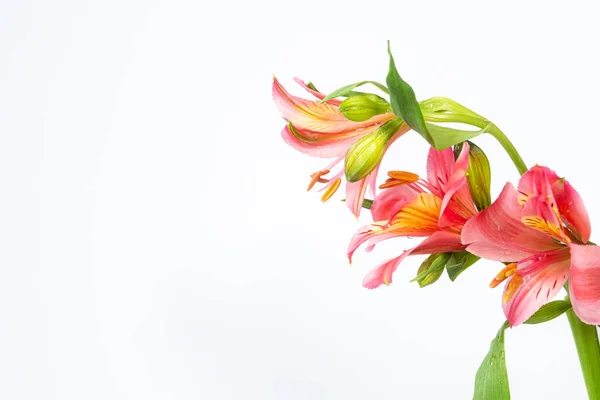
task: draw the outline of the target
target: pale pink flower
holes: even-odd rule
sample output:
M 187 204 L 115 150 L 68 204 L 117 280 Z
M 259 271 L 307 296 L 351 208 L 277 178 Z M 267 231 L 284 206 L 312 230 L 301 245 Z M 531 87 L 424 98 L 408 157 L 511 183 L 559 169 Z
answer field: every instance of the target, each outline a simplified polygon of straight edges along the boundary
M 287 123 L 281 133 L 285 142 L 300 152 L 316 157 L 333 159 L 325 168 L 312 174 L 308 189 L 311 190 L 317 182 L 323 184 L 321 190 L 325 191 L 322 200 L 327 201 L 339 187 L 344 176 L 344 168 L 343 161 L 349 148 L 358 140 L 375 131 L 384 123 L 397 117 L 391 112 L 375 116 L 366 121 L 356 122 L 347 119 L 338 108 L 340 101 L 334 99 L 323 103 L 318 100 L 309 100 L 294 96 L 287 92 L 274 76 L 272 88 L 273 99 Z M 347 182 L 346 187 L 346 204 L 353 214 L 358 218 L 368 187 L 375 196 L 376 179 L 378 167 L 373 172 L 363 179 L 356 182 Z M 295 77 L 295 81 L 311 94 L 321 100 L 326 96 L 321 93 L 309 87 L 302 81 Z M 407 125 L 403 124 L 388 146 L 396 139 L 409 130 Z M 331 172 L 334 167 L 338 167 L 336 171 Z

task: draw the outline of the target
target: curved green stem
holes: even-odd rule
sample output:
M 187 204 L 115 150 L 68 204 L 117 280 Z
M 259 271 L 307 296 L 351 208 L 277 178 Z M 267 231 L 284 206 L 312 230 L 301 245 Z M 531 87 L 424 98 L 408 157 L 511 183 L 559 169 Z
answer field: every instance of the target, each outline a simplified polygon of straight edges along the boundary
M 495 124 L 464 106 L 450 99 L 443 97 L 435 97 L 418 103 L 426 121 L 435 122 L 453 122 L 466 124 L 477 127 L 490 134 L 500 143 L 515 165 L 520 175 L 522 175 L 527 171 L 527 167 L 517 150 L 508 138 Z
M 590 400 L 596 400 L 600 399 L 600 346 L 596 326 L 592 325 L 588 325 L 581 321 L 571 308 L 566 314 L 572 331 L 587 391 Z M 569 287 L 566 283 L 564 287 L 567 293 L 565 300 L 570 301 L 569 296 Z
M 566 312 L 569 321 L 576 346 L 583 375 L 589 399 L 592 400 L 600 400 L 600 347 L 596 326 L 584 324 L 575 314 L 572 309 Z
M 487 132 L 491 135 L 500 143 L 511 159 L 516 167 L 520 175 L 523 175 L 528 169 L 526 165 L 517 150 L 512 143 L 508 138 L 495 124 L 491 124 Z

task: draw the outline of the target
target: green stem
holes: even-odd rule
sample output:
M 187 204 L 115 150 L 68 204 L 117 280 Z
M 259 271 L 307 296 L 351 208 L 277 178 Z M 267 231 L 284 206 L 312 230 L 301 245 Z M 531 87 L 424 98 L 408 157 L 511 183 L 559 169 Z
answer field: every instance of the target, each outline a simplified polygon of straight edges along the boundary
M 494 124 L 490 121 L 482 117 L 463 106 L 448 99 L 442 98 L 435 98 L 424 101 L 420 104 L 424 111 L 425 120 L 431 122 L 450 122 L 467 124 L 484 130 L 495 138 L 499 142 L 511 159 L 516 167 L 520 175 L 523 175 L 528 169 L 526 165 L 515 147 L 505 134 Z M 460 108 L 459 114 L 448 108 L 449 103 L 454 108 Z
M 592 400 L 600 400 L 600 346 L 597 331 L 595 325 L 588 325 L 581 321 L 575 314 L 572 309 L 566 312 L 570 324 L 578 355 L 589 399 Z
M 526 165 L 517 150 L 512 143 L 508 138 L 495 124 L 491 124 L 488 129 L 488 133 L 494 137 L 502 146 L 509 156 L 518 170 L 519 174 L 523 175 L 528 169 Z

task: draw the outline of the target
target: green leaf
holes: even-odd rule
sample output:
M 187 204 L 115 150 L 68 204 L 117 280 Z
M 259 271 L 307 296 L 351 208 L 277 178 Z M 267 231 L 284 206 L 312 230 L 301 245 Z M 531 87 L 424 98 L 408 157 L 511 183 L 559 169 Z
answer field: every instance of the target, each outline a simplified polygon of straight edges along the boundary
M 375 86 L 387 94 L 389 93 L 388 88 L 384 85 L 380 83 L 374 81 L 364 80 L 366 81 L 361 81 L 353 84 L 347 85 L 343 87 L 332 92 L 323 99 L 322 102 L 333 99 L 339 97 L 351 97 L 352 95 L 361 94 L 358 92 L 353 92 L 354 88 L 367 84 L 371 84 Z
M 446 265 L 446 270 L 449 277 L 452 282 L 464 271 L 480 259 L 480 257 L 474 255 L 466 251 L 452 253 Z
M 492 127 L 492 123 L 487 124 L 483 129 L 477 130 L 464 130 L 451 128 L 430 123 L 426 123 L 431 139 L 430 143 L 435 149 L 440 150 L 474 138 L 487 132 Z
M 505 322 L 490 345 L 489 351 L 480 366 L 476 374 L 473 400 L 510 400 L 510 392 L 505 358 L 504 337 L 505 330 L 509 325 Z
M 535 313 L 527 320 L 523 323 L 528 324 L 537 324 L 546 322 L 551 320 L 561 315 L 570 309 L 572 306 L 570 302 L 563 300 L 556 300 L 558 301 L 553 301 L 544 305 Z
M 401 118 L 414 130 L 426 139 L 429 144 L 434 145 L 434 141 L 430 134 L 415 94 L 411 86 L 401 78 L 397 70 L 393 56 L 391 52 L 389 40 L 388 42 L 389 68 L 386 80 L 390 93 L 390 99 L 393 111 L 397 116 Z
M 388 74 L 386 80 L 390 93 L 390 100 L 393 112 L 405 121 L 410 127 L 421 135 L 434 149 L 441 150 L 486 133 L 491 126 L 491 123 L 478 130 L 461 130 L 433 124 L 425 121 L 421 107 L 411 86 L 399 76 L 388 40 L 388 52 L 390 60 Z M 458 112 L 462 118 L 468 120 L 470 125 L 475 122 L 479 123 L 484 119 L 457 103 L 446 98 L 434 98 L 423 103 L 429 114 L 439 112 L 443 116 L 445 111 Z M 456 118 L 453 114 L 445 117 Z
M 447 262 L 451 255 L 451 253 L 437 253 L 431 255 L 423 262 L 418 270 L 416 277 L 411 280 L 411 282 L 417 281 L 421 288 L 430 285 L 438 280 L 442 273 Z
M 374 200 L 368 199 L 364 199 L 363 201 L 362 208 L 369 209 L 371 208 L 373 201 Z M 347 199 L 342 199 L 343 202 L 347 201 L 345 200 Z

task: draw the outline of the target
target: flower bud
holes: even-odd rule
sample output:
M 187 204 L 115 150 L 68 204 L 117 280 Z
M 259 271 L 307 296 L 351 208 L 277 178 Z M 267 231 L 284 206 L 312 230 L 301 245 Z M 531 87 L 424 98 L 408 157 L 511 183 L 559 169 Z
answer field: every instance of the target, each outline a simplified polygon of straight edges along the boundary
M 391 111 L 391 106 L 385 99 L 373 94 L 363 94 L 365 95 L 360 95 L 349 97 L 342 102 L 339 107 L 340 112 L 347 118 L 352 121 L 360 122 L 368 120 L 377 115 Z
M 383 124 L 375 131 L 361 138 L 350 147 L 346 155 L 345 162 L 345 174 L 348 182 L 356 182 L 368 176 L 380 163 L 390 141 L 398 131 L 403 122 L 400 118 L 396 118 Z
M 467 172 L 467 180 L 469 189 L 476 208 L 480 211 L 488 207 L 492 203 L 490 190 L 491 180 L 491 173 L 489 161 L 483 150 L 471 142 L 468 142 L 470 147 L 469 156 L 469 164 Z M 455 156 L 458 156 L 462 148 L 462 143 L 455 146 Z
M 429 256 L 421 265 L 417 272 L 417 276 L 410 281 L 417 281 L 421 288 L 427 286 L 437 281 L 443 272 L 446 264 L 451 256 L 451 253 L 437 253 Z

